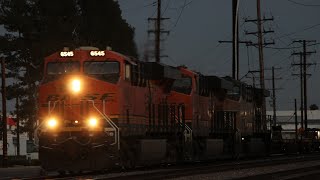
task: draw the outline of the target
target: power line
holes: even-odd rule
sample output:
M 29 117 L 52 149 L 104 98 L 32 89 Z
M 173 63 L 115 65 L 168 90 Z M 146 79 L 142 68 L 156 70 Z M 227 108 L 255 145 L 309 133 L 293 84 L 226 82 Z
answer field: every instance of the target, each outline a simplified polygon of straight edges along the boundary
M 171 31 L 175 28 L 180 20 L 185 8 L 193 2 L 193 0 L 192 0 L 188 2 L 186 1 L 188 0 L 185 0 L 183 6 L 182 5 L 181 10 L 176 21 L 173 26 L 170 30 Z
M 172 31 L 177 25 L 180 19 L 185 7 L 186 7 L 187 0 L 185 0 L 184 3 L 184 5 L 183 5 L 181 10 L 176 21 L 174 25 L 171 29 L 170 31 Z
M 315 24 L 311 26 L 305 28 L 301 30 L 293 32 L 286 34 L 283 35 L 275 38 L 276 39 L 278 39 L 290 36 L 298 33 L 306 31 L 310 29 L 312 29 L 318 26 L 320 26 L 320 23 L 316 23 L 318 24 Z
M 274 23 L 277 29 L 276 33 L 278 34 L 279 31 L 279 36 L 277 37 L 281 37 L 281 33 L 282 34 L 280 29 L 281 29 L 279 25 L 275 20 Z M 284 44 L 287 44 L 282 40 L 281 39 L 283 38 L 276 38 L 273 40 L 278 40 Z M 293 41 L 293 39 L 289 37 L 287 35 L 286 38 L 287 36 L 289 40 L 292 41 Z
M 122 12 L 127 12 L 131 10 L 135 10 L 148 7 L 153 6 L 154 6 L 158 3 L 156 2 L 151 2 L 153 3 L 146 4 L 139 6 L 129 8 L 131 7 L 129 7 L 122 10 Z
M 168 0 L 165 8 L 161 14 L 164 15 L 167 10 L 169 7 L 171 3 L 171 0 Z
M 295 4 L 308 7 L 320 7 L 320 5 L 316 4 L 306 4 L 294 1 L 295 0 L 286 0 L 288 1 Z
M 285 50 L 289 50 L 298 48 L 302 48 L 304 46 L 297 46 L 293 47 L 264 47 L 270 49 Z M 305 46 L 312 46 L 320 44 L 320 43 L 315 43 L 313 44 L 309 44 Z

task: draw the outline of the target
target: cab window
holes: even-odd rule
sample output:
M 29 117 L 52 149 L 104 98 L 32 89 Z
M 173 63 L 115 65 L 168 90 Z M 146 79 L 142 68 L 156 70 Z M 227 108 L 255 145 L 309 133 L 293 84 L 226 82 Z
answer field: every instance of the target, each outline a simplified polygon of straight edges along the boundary
M 80 63 L 78 61 L 75 61 L 71 62 L 49 62 L 47 65 L 47 75 L 54 75 L 67 74 L 76 73 L 80 72 Z
M 232 100 L 238 101 L 239 100 L 241 95 L 240 92 L 240 87 L 235 85 L 232 90 L 228 90 L 227 93 L 227 97 Z
M 189 95 L 191 93 L 192 87 L 192 79 L 189 77 L 181 77 L 183 78 L 176 79 L 173 84 L 172 89 L 172 90 L 180 93 L 187 94 Z
M 130 64 L 125 64 L 125 78 L 126 80 L 130 80 L 131 78 L 131 69 Z
M 104 81 L 109 82 L 114 84 L 117 83 L 120 75 L 120 67 L 119 62 L 113 61 L 85 61 L 84 64 L 84 74 L 88 75 L 88 76 L 96 78 Z

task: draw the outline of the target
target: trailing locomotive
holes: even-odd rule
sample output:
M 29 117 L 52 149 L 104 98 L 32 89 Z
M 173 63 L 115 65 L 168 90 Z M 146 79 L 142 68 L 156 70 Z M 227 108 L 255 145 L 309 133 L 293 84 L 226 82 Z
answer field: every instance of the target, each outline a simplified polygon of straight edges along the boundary
M 39 89 L 39 124 L 35 133 L 39 148 L 39 156 L 43 169 L 61 171 L 100 170 L 118 165 L 127 168 L 142 164 L 199 160 L 252 154 L 254 151 L 265 152 L 270 133 L 265 129 L 265 122 L 259 113 L 262 95 L 266 95 L 262 91 L 227 77 L 206 76 L 183 67 L 175 67 L 153 62 L 142 62 L 107 49 L 103 51 L 93 47 L 81 47 L 74 50 L 64 49 L 45 58 L 44 76 Z

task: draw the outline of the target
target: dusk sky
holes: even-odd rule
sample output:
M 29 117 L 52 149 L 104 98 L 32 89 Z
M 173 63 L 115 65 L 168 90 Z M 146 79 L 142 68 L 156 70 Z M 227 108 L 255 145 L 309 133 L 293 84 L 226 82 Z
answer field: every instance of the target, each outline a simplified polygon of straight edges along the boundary
M 174 65 L 179 65 L 183 64 L 194 70 L 207 74 L 221 76 L 231 75 L 232 52 L 232 48 L 231 44 L 219 44 L 218 40 L 231 40 L 232 36 L 231 31 L 232 22 L 231 15 L 231 6 L 232 0 L 162 0 L 162 16 L 170 18 L 162 23 L 165 30 L 170 30 L 170 36 L 163 35 L 164 41 L 162 45 L 163 50 L 161 54 L 170 56 L 167 58 L 163 58 L 162 62 Z M 276 88 L 283 88 L 276 92 L 278 109 L 294 109 L 294 97 L 300 102 L 300 84 L 299 77 L 291 75 L 294 73 L 299 73 L 299 68 L 290 66 L 293 63 L 299 61 L 299 57 L 293 57 L 290 53 L 302 51 L 301 44 L 293 44 L 292 41 L 305 39 L 308 40 L 315 40 L 320 44 L 320 2 L 317 0 L 261 0 L 262 15 L 267 18 L 274 17 L 274 21 L 265 22 L 263 25 L 266 31 L 270 29 L 276 32 L 264 35 L 267 42 L 274 40 L 276 45 L 271 45 L 264 49 L 265 64 L 265 68 L 270 69 L 274 66 L 283 68 L 276 71 L 276 78 L 282 77 L 282 80 L 276 80 Z M 121 6 L 123 18 L 131 25 L 135 28 L 136 35 L 135 39 L 140 53 L 140 57 L 143 57 L 144 50 L 147 46 L 148 36 L 147 32 L 148 28 L 152 29 L 153 24 L 148 24 L 147 17 L 156 17 L 156 1 L 148 0 L 118 0 Z M 257 31 L 257 26 L 252 23 L 245 23 L 244 19 L 256 19 L 256 0 L 240 0 L 240 6 L 239 10 L 240 14 L 240 40 L 249 40 L 257 43 L 257 38 L 252 35 L 245 35 L 245 31 L 249 32 L 253 32 Z M 257 48 L 253 47 L 246 47 L 244 44 L 240 46 L 240 78 L 244 76 L 249 70 L 258 70 L 259 65 L 258 60 Z M 314 103 L 320 106 L 320 86 L 319 81 L 320 77 L 319 64 L 308 67 L 308 72 L 312 74 L 308 81 L 308 106 Z M 319 44 L 307 47 L 307 51 L 317 51 L 317 53 L 308 57 L 308 62 L 313 63 L 320 63 L 320 57 Z M 271 79 L 271 71 L 265 70 L 266 79 Z M 252 85 L 252 79 L 244 77 L 242 80 Z M 271 81 L 266 80 L 266 88 L 272 88 Z M 270 98 L 267 98 L 267 105 L 270 109 Z M 256 80 L 260 76 L 256 74 Z M 152 40 L 152 35 L 148 38 Z M 257 80 L 255 84 L 260 84 Z
M 168 55 L 168 58 L 162 58 L 162 62 L 172 65 L 185 65 L 192 69 L 200 72 L 206 75 L 227 76 L 231 76 L 232 58 L 232 45 L 228 43 L 220 44 L 219 40 L 232 40 L 231 0 L 162 0 L 162 17 L 166 17 L 171 19 L 163 21 L 162 27 L 170 32 L 169 36 L 163 35 L 162 51 L 162 55 Z M 308 106 L 314 103 L 320 106 L 320 85 L 319 81 L 320 77 L 320 19 L 320 0 L 261 0 L 262 16 L 268 18 L 273 17 L 275 21 L 268 21 L 263 24 L 265 30 L 273 30 L 276 32 L 267 34 L 263 37 L 268 41 L 275 41 L 275 45 L 271 45 L 264 49 L 265 68 L 270 69 L 274 66 L 283 68 L 276 71 L 276 77 L 283 80 L 276 80 L 276 88 L 280 88 L 281 90 L 276 91 L 277 101 L 277 107 L 282 110 L 294 108 L 294 98 L 297 98 L 298 105 L 300 100 L 300 84 L 299 77 L 291 75 L 299 73 L 299 68 L 291 65 L 293 63 L 299 61 L 299 58 L 291 56 L 292 52 L 298 52 L 302 51 L 301 44 L 293 44 L 292 41 L 305 39 L 308 40 L 316 40 L 316 45 L 307 47 L 307 51 L 318 51 L 309 57 L 307 62 L 319 64 L 308 67 L 308 72 L 312 74 L 308 81 Z M 118 0 L 121 7 L 123 17 L 129 24 L 135 28 L 135 39 L 139 52 L 141 58 L 146 47 L 153 48 L 152 43 L 153 36 L 149 36 L 148 42 L 148 29 L 153 29 L 153 24 L 148 22 L 147 18 L 156 16 L 156 0 Z M 257 37 L 250 35 L 245 35 L 245 31 L 250 32 L 257 32 L 257 26 L 252 23 L 245 23 L 244 19 L 256 19 L 256 0 L 240 0 L 239 12 L 240 40 L 247 41 L 257 42 Z M 243 43 L 240 47 L 240 78 L 249 84 L 252 84 L 252 79 L 243 77 L 249 70 L 258 70 L 259 66 L 257 48 L 253 47 L 246 47 Z M 266 79 L 271 79 L 271 71 L 266 69 L 265 73 Z M 271 81 L 266 80 L 266 88 L 272 88 Z M 270 110 L 270 97 L 267 100 L 267 106 Z M 9 108 L 14 107 L 13 102 L 9 102 Z M 256 73 L 256 80 L 260 78 Z M 259 84 L 258 80 L 255 84 Z

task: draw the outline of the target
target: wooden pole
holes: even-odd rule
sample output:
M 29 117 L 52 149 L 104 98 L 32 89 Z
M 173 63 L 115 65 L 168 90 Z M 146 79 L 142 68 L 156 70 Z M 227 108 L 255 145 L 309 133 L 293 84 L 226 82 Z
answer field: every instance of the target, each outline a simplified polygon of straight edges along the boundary
M 3 156 L 2 165 L 3 167 L 7 167 L 7 163 L 8 159 L 7 154 L 7 152 L 8 154 L 7 149 L 8 151 L 7 146 L 8 148 L 7 143 L 7 125 L 6 108 L 6 87 L 5 78 L 6 80 L 5 73 L 5 60 L 3 57 L 1 60 L 1 64 L 2 82 L 2 109 L 3 113 L 2 117 L 3 125 Z

